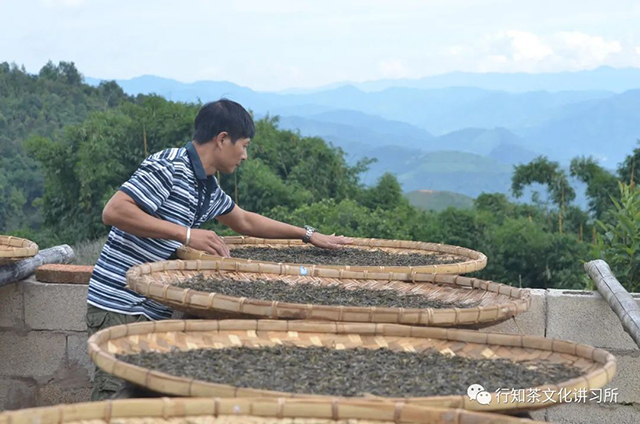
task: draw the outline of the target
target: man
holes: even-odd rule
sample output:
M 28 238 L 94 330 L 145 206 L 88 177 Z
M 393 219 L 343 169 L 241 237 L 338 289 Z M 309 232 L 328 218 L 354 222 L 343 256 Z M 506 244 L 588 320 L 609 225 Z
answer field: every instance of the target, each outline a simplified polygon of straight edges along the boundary
M 212 231 L 197 228 L 206 221 L 215 218 L 238 233 L 263 238 L 278 238 L 301 239 L 321 248 L 337 248 L 351 241 L 347 238 L 320 234 L 310 227 L 301 228 L 273 220 L 241 209 L 220 187 L 214 176 L 215 172 L 232 173 L 247 157 L 247 149 L 255 131 L 253 119 L 239 103 L 223 99 L 203 106 L 196 117 L 193 140 L 184 147 L 164 150 L 147 158 L 133 175 L 108 202 L 103 211 L 103 222 L 112 227 L 94 270 L 89 284 L 87 322 L 89 335 L 110 326 L 135 322 L 171 318 L 171 309 L 125 288 L 127 270 L 137 264 L 169 259 L 182 244 L 213 254 L 228 257 L 230 253 L 223 240 Z M 123 381 L 98 370 L 95 375 L 92 400 L 107 399 L 118 390 Z

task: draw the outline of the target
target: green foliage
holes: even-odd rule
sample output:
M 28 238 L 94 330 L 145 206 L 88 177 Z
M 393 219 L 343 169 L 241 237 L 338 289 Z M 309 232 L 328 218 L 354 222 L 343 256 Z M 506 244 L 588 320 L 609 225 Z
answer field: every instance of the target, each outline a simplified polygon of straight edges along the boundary
M 597 224 L 604 233 L 598 235 L 593 251 L 594 256 L 604 260 L 609 264 L 615 276 L 629 291 L 636 292 L 640 290 L 640 190 L 633 184 L 629 185 L 619 182 L 619 200 L 611 196 L 614 208 L 607 213 L 611 214 L 606 221 L 598 221 Z
M 72 248 L 76 256 L 74 263 L 80 265 L 95 265 L 98 259 L 101 252 L 103 245 L 107 242 L 107 237 L 103 237 L 92 241 L 86 241 L 80 242 L 72 246 Z
M 247 165 L 254 161 L 260 161 L 263 166 L 261 173 L 266 176 L 267 169 L 271 172 L 272 176 L 283 181 L 287 187 L 301 189 L 306 192 L 294 195 L 300 199 L 293 202 L 307 202 L 310 198 L 316 200 L 332 198 L 339 201 L 356 195 L 360 189 L 358 177 L 368 164 L 368 160 L 362 161 L 354 166 L 347 165 L 342 150 L 331 146 L 319 137 L 303 137 L 299 134 L 290 131 L 278 130 L 278 117 L 267 117 L 256 122 L 256 134 L 251 143 L 248 162 L 240 168 L 237 176 L 238 186 L 247 188 L 255 183 L 249 178 L 244 184 L 245 172 L 250 173 L 249 177 L 253 177 L 259 165 Z M 250 192 L 237 191 L 243 205 L 250 205 L 249 210 L 263 210 L 261 209 L 252 209 L 258 200 L 251 197 L 257 191 L 251 188 Z M 222 177 L 222 186 L 229 193 L 234 192 L 236 181 L 233 176 Z M 270 200 L 279 205 L 281 200 L 287 203 L 292 199 L 276 198 Z M 283 196 L 292 197 L 291 193 Z
M 423 240 L 455 245 L 474 249 L 478 249 L 485 239 L 487 234 L 493 226 L 491 220 L 491 216 L 486 213 L 478 212 L 474 210 L 463 210 L 450 208 L 437 214 L 427 214 L 420 226 L 414 228 L 415 233 Z
M 515 166 L 512 178 L 512 191 L 515 197 L 521 197 L 523 193 L 524 187 L 534 183 L 539 183 L 547 186 L 550 195 L 554 203 L 560 208 L 564 208 L 564 206 L 574 200 L 576 195 L 574 190 L 569 183 L 566 174 L 560 167 L 559 163 L 550 161 L 545 156 L 540 156 L 529 163 Z
M 626 157 L 624 161 L 620 164 L 617 170 L 618 178 L 621 181 L 625 183 L 630 184 L 635 181 L 638 172 L 637 168 L 640 163 L 640 147 L 636 147 L 631 154 Z M 637 141 L 640 143 L 640 140 Z
M 509 215 L 513 214 L 515 207 L 507 198 L 503 193 L 483 193 L 475 199 L 474 204 L 475 208 L 480 211 L 485 211 L 494 215 L 499 222 L 501 222 Z
M 0 171 L 0 232 L 12 232 L 22 228 L 40 228 L 42 223 L 39 203 L 43 193 L 43 175 L 38 162 L 28 156 L 23 147 L 24 140 L 31 136 L 52 137 L 59 133 L 65 125 L 81 123 L 92 111 L 109 109 L 131 100 L 115 82 L 101 84 L 98 88 L 82 84 L 82 77 L 72 62 L 60 62 L 57 66 L 50 62 L 42 68 L 38 76 L 29 75 L 24 69 L 6 63 L 0 63 Z
M 487 235 L 485 252 L 489 255 L 488 267 L 481 274 L 487 278 L 518 284 L 523 287 L 544 288 L 552 287 L 563 288 L 579 288 L 581 284 L 581 258 L 585 258 L 588 250 L 587 245 L 579 242 L 573 235 L 546 232 L 533 222 L 525 218 L 507 218 L 503 224 Z
M 425 190 L 416 190 L 405 194 L 406 197 L 410 204 L 422 210 L 429 211 L 429 210 L 438 212 L 451 207 L 462 209 L 472 208 L 474 203 L 474 199 L 463 194 L 447 191 Z
M 352 200 L 347 200 L 337 203 L 332 200 L 325 200 L 290 211 L 280 208 L 269 211 L 267 215 L 296 225 L 315 224 L 322 232 L 364 237 L 391 238 L 428 241 L 462 246 L 482 251 L 490 258 L 486 269 L 479 273 L 479 277 L 511 284 L 537 288 L 556 287 L 577 289 L 583 287 L 581 262 L 588 257 L 588 245 L 578 240 L 574 234 L 562 234 L 546 231 L 543 225 L 527 215 L 528 208 L 521 209 L 510 202 L 502 203 L 501 214 L 497 214 L 488 207 L 464 210 L 450 208 L 438 213 L 420 211 L 410 206 L 402 205 L 386 210 L 379 208 L 374 211 Z M 507 200 L 498 195 L 485 195 L 482 201 L 494 200 Z
M 547 227 L 554 232 L 550 253 L 544 253 L 547 248 L 536 242 L 530 247 L 542 252 L 540 258 L 546 258 L 545 272 L 541 272 L 539 266 L 527 271 L 527 276 L 537 275 L 536 280 L 545 281 L 545 288 L 554 274 L 553 286 L 557 287 L 574 286 L 580 283 L 570 276 L 580 274 L 577 258 L 589 259 L 597 256 L 607 261 L 618 278 L 628 290 L 633 291 L 640 289 L 639 275 L 640 217 L 640 196 L 634 184 L 635 164 L 640 158 L 640 148 L 636 148 L 618 168 L 617 177 L 598 165 L 594 159 L 581 157 L 572 159 L 569 173 L 587 184 L 586 194 L 589 199 L 589 209 L 596 222 L 599 233 L 594 227 L 588 214 L 576 207 L 566 205 L 573 197 L 565 194 L 574 192 L 566 188 L 566 177 L 557 164 L 544 158 L 539 158 L 527 165 L 517 167 L 513 177 L 513 192 L 517 195 L 521 194 L 523 187 L 533 182 L 547 184 L 555 203 L 562 211 L 564 233 L 577 234 L 580 241 L 593 230 L 596 239 L 588 251 L 584 242 L 577 243 L 566 235 L 556 234 L 552 224 Z M 503 247 L 512 246 L 519 240 L 535 240 L 528 238 L 508 241 L 507 234 L 502 234 Z M 530 257 L 526 262 L 535 267 L 535 257 Z M 517 255 L 509 255 L 508 261 L 517 261 Z M 515 263 L 508 263 L 507 269 L 516 269 Z M 544 224 L 538 228 L 544 230 Z
M 325 199 L 332 199 L 338 201 L 359 196 L 362 190 L 358 177 L 368 164 L 369 160 L 364 160 L 354 166 L 350 166 L 346 163 L 342 150 L 335 148 L 316 137 L 303 137 L 298 133 L 278 129 L 278 117 L 267 117 L 256 122 L 256 134 L 249 149 L 249 157 L 234 175 L 221 176 L 221 184 L 224 190 L 235 198 L 244 209 L 257 212 L 264 212 L 276 208 L 282 208 L 287 211 Z
M 380 208 L 385 210 L 389 210 L 395 208 L 400 205 L 407 206 L 408 202 L 403 195 L 402 188 L 396 177 L 389 173 L 384 173 L 379 179 L 377 185 L 363 191 L 360 197 L 360 203 L 369 208 L 374 210 Z
M 296 180 L 290 181 L 281 178 L 260 159 L 253 159 L 247 161 L 242 167 L 239 173 L 241 175 L 237 186 L 238 196 L 238 200 L 245 209 L 253 211 L 260 211 L 269 210 L 279 206 L 289 209 L 294 209 L 312 201 L 313 195 L 311 191 L 302 186 Z
M 589 200 L 589 211 L 597 218 L 601 218 L 604 214 L 611 206 L 610 199 L 610 195 L 616 191 L 617 181 L 616 177 L 603 168 L 592 158 L 576 157 L 571 162 L 570 169 L 571 175 L 576 177 L 588 185 L 586 193 Z
M 408 239 L 413 239 L 411 232 L 412 226 L 407 224 L 414 220 L 420 213 L 413 208 L 401 205 L 392 209 L 380 209 L 372 210 L 352 199 L 347 199 L 337 202 L 333 199 L 327 199 L 312 204 L 303 206 L 292 211 L 287 211 L 283 208 L 277 208 L 267 213 L 270 217 L 297 225 L 311 224 L 317 227 L 321 232 L 330 234 L 334 233 L 356 237 L 368 237 Z
M 183 145 L 188 141 L 192 131 L 193 117 L 197 111 L 196 106 L 170 102 L 158 97 L 139 97 L 136 104 L 129 103 L 115 109 L 92 114 L 83 123 L 66 127 L 62 133 L 52 139 L 34 136 L 25 141 L 25 149 L 41 163 L 46 176 L 42 203 L 45 226 L 71 242 L 96 238 L 104 235 L 107 229 L 103 224 L 101 217 L 104 206 L 120 185 L 130 177 L 144 159 L 152 152 Z
M 83 81 L 83 79 L 73 63 L 65 62 L 60 62 L 58 66 L 57 66 L 50 61 L 40 70 L 39 74 L 40 78 L 52 81 L 58 81 L 62 82 L 66 85 L 80 85 Z

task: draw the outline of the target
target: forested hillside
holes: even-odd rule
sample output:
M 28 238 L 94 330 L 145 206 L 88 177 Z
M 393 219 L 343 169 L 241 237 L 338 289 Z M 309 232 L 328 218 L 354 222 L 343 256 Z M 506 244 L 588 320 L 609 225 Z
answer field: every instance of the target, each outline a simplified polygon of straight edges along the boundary
M 42 222 L 40 202 L 43 194 L 43 175 L 37 161 L 26 153 L 23 142 L 30 136 L 57 137 L 66 125 L 76 124 L 85 120 L 91 112 L 108 110 L 131 100 L 117 84 L 107 82 L 95 87 L 84 84 L 81 75 L 72 63 L 62 62 L 58 65 L 48 64 L 41 69 L 38 75 L 28 75 L 23 68 L 0 62 L 0 170 L 0 232 L 14 231 L 21 228 L 39 229 Z

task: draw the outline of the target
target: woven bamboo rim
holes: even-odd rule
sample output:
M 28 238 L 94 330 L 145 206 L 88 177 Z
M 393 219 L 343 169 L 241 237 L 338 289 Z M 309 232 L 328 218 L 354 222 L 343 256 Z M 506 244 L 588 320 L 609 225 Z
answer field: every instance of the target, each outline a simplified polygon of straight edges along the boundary
M 409 280 L 412 272 L 447 274 L 465 274 L 483 269 L 487 262 L 487 257 L 480 252 L 457 246 L 414 241 L 354 238 L 350 248 L 370 249 L 374 248 L 397 253 L 444 254 L 467 259 L 463 262 L 451 264 L 439 264 L 419 266 L 400 267 L 386 266 L 352 266 L 330 265 L 290 264 L 279 264 L 267 261 L 255 261 L 250 259 L 232 258 L 222 258 L 198 250 L 183 246 L 178 249 L 177 254 L 180 259 L 199 260 L 220 259 L 232 265 L 236 263 L 246 263 L 254 265 L 263 264 L 269 264 L 278 266 L 287 265 L 287 270 L 293 275 L 308 275 L 328 277 L 332 275 L 332 271 L 341 270 L 365 273 L 399 273 L 405 275 L 404 280 Z M 272 248 L 295 247 L 304 248 L 308 246 L 300 240 L 278 239 L 264 239 L 240 236 L 222 237 L 231 250 L 244 247 L 268 247 Z
M 341 270 L 331 270 L 338 274 L 337 278 L 301 276 L 292 276 L 282 267 L 274 273 L 245 271 L 246 268 L 273 269 L 273 265 L 236 263 L 234 271 L 220 271 L 221 268 L 228 267 L 229 263 L 219 259 L 207 261 L 194 260 L 182 261 L 165 261 L 134 266 L 127 273 L 127 285 L 129 289 L 178 310 L 203 318 L 217 319 L 224 318 L 247 318 L 294 319 L 404 324 L 417 325 L 444 326 L 486 325 L 505 320 L 527 311 L 531 302 L 529 291 L 489 281 L 448 274 L 414 273 L 412 282 L 405 282 L 392 278 L 394 274 L 386 273 L 385 278 L 360 280 L 345 276 L 359 273 Z M 430 299 L 445 302 L 480 302 L 479 306 L 466 308 L 430 308 L 420 309 L 377 307 L 338 306 L 292 303 L 236 297 L 179 287 L 174 284 L 198 275 L 230 279 L 240 281 L 271 280 L 283 281 L 291 284 L 312 283 L 321 285 L 338 284 L 348 287 L 358 286 L 374 289 L 390 289 L 402 293 L 426 294 Z
M 148 351 L 166 352 L 175 349 L 221 348 L 238 346 L 257 347 L 281 344 L 300 346 L 323 346 L 336 349 L 363 347 L 374 349 L 384 347 L 394 350 L 417 352 L 435 348 L 442 353 L 472 358 L 506 358 L 515 361 L 544 361 L 572 365 L 584 371 L 583 376 L 555 384 L 540 386 L 531 389 L 546 393 L 556 403 L 563 401 L 560 391 L 601 388 L 612 380 L 616 371 L 616 358 L 605 350 L 571 342 L 524 335 L 489 333 L 465 330 L 385 324 L 339 323 L 300 321 L 250 320 L 207 321 L 203 320 L 171 320 L 146 322 L 116 326 L 95 333 L 88 341 L 88 349 L 91 359 L 106 372 L 154 391 L 178 396 L 201 397 L 268 397 L 331 398 L 327 396 L 301 394 L 237 387 L 174 376 L 129 364 L 117 359 L 115 354 L 132 354 Z M 394 398 L 377 397 L 373 399 L 395 402 L 404 402 L 424 406 L 473 410 L 511 412 L 541 408 L 554 405 L 546 402 L 546 396 L 529 403 L 530 399 L 515 399 L 511 402 L 501 402 L 499 396 L 493 396 L 489 405 L 481 405 L 464 395 L 446 396 Z
M 0 265 L 22 260 L 35 256 L 38 252 L 38 245 L 31 241 L 23 238 L 0 235 Z
M 0 424 L 80 424 L 90 421 L 94 424 L 165 424 L 207 424 L 246 423 L 251 416 L 250 423 L 292 423 L 291 418 L 296 423 L 320 424 L 320 419 L 326 419 L 325 423 L 361 424 L 378 423 L 447 424 L 451 423 L 470 424 L 534 424 L 540 422 L 501 415 L 473 412 L 457 409 L 428 408 L 402 403 L 363 401 L 340 399 L 243 398 L 232 399 L 214 398 L 201 399 L 164 398 L 160 399 L 137 399 L 84 403 L 36 408 L 0 413 Z

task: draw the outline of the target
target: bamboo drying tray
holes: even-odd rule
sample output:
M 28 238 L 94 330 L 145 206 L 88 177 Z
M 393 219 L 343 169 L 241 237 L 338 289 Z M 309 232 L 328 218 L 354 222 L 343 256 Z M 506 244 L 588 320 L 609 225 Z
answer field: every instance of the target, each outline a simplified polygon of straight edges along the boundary
M 91 359 L 106 372 L 154 391 L 178 396 L 201 397 L 287 397 L 328 399 L 330 396 L 298 394 L 248 388 L 243 388 L 174 376 L 129 364 L 116 358 L 115 354 L 133 354 L 145 351 L 167 352 L 173 349 L 187 350 L 203 348 L 260 347 L 281 344 L 305 347 L 316 346 L 338 349 L 362 347 L 375 349 L 382 347 L 400 351 L 420 352 L 429 349 L 436 349 L 442 353 L 472 358 L 504 358 L 516 361 L 544 361 L 575 366 L 583 371 L 583 376 L 553 385 L 536 387 L 542 392 L 549 393 L 556 402 L 561 402 L 559 389 L 572 390 L 601 388 L 612 380 L 616 371 L 616 358 L 605 350 L 581 344 L 533 336 L 479 332 L 475 331 L 386 324 L 336 323 L 300 321 L 249 320 L 204 321 L 200 320 L 171 320 L 146 322 L 116 326 L 95 333 L 88 341 L 88 349 Z M 396 402 L 402 401 L 423 406 L 490 411 L 513 412 L 551 406 L 542 396 L 536 401 L 500 402 L 500 396 L 493 396 L 489 405 L 481 405 L 464 395 L 403 398 L 376 397 L 375 399 Z
M 473 412 L 456 409 L 445 409 L 421 407 L 402 403 L 359 401 L 340 399 L 294 399 L 288 398 L 204 399 L 165 398 L 161 399 L 136 399 L 99 402 L 36 408 L 0 413 L 0 424 L 207 424 L 351 424 L 383 424 L 388 423 L 443 424 L 534 424 L 540 422 L 501 415 Z
M 481 270 L 486 266 L 487 258 L 484 254 L 470 249 L 456 246 L 424 242 L 396 240 L 352 238 L 353 244 L 343 247 L 367 250 L 381 250 L 391 253 L 415 253 L 427 255 L 439 254 L 465 259 L 464 262 L 449 264 L 439 264 L 408 267 L 380 266 L 316 265 L 302 264 L 287 264 L 286 272 L 295 275 L 329 276 L 334 275 L 332 271 L 341 270 L 364 272 L 390 272 L 406 274 L 404 280 L 409 280 L 412 272 L 448 274 L 463 274 Z M 308 248 L 309 246 L 300 240 L 278 239 L 264 239 L 240 236 L 222 237 L 233 255 L 233 250 L 245 247 L 267 247 L 276 249 L 287 247 Z M 207 260 L 221 257 L 208 254 L 198 250 L 183 246 L 178 249 L 177 254 L 180 259 L 186 259 L 195 260 L 200 259 Z M 260 264 L 282 265 L 273 262 L 236 258 L 223 258 L 224 262 L 229 264 L 242 263 L 248 263 L 256 266 Z
M 489 325 L 515 316 L 529 310 L 531 299 L 528 291 L 493 282 L 447 274 L 414 273 L 412 282 L 399 281 L 395 273 L 370 273 L 367 279 L 351 278 L 352 273 L 360 277 L 359 272 L 330 270 L 338 277 L 293 276 L 280 269 L 275 272 L 252 272 L 253 268 L 274 270 L 272 265 L 262 264 L 236 263 L 231 271 L 219 270 L 229 268 L 229 263 L 219 258 L 208 261 L 193 260 L 181 261 L 166 261 L 134 266 L 127 273 L 127 285 L 129 289 L 178 310 L 203 318 L 215 319 L 228 318 L 254 318 L 322 320 L 441 326 Z M 443 308 L 407 309 L 403 308 L 339 306 L 292 303 L 236 297 L 179 287 L 174 284 L 198 275 L 242 281 L 269 280 L 297 284 L 311 283 L 321 285 L 339 284 L 346 287 L 363 287 L 373 289 L 390 289 L 402 293 L 426 294 L 432 300 L 444 302 L 481 302 L 478 306 L 466 308 Z
M 38 246 L 33 242 L 23 238 L 0 235 L 0 265 L 3 265 L 22 260 L 35 256 L 38 252 Z

